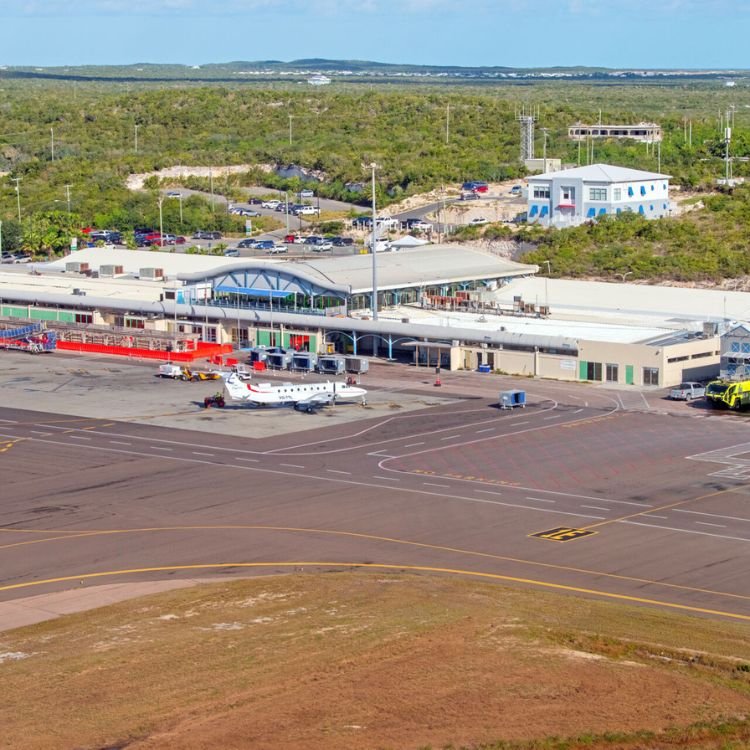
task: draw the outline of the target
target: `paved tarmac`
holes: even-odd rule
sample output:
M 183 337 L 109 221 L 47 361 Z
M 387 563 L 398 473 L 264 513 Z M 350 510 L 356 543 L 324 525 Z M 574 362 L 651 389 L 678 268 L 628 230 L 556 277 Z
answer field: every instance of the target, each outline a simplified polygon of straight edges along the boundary
M 663 401 L 663 393 L 506 378 L 467 372 L 444 373 L 438 390 L 432 372 L 399 365 L 373 367 L 365 387 L 385 406 L 375 414 L 354 406 L 334 408 L 357 416 L 338 421 L 320 414 L 311 417 L 289 410 L 229 410 L 207 428 L 200 409 L 188 409 L 178 422 L 156 426 L 148 410 L 159 406 L 158 393 L 182 393 L 202 385 L 157 383 L 148 367 L 117 365 L 118 372 L 100 375 L 90 399 L 36 389 L 46 375 L 26 369 L 26 394 L 44 394 L 35 411 L 21 398 L 23 389 L 0 391 L 0 468 L 4 480 L 0 503 L 0 602 L 95 585 L 333 569 L 355 566 L 433 571 L 740 620 L 750 621 L 750 583 L 746 574 L 750 557 L 750 431 L 747 417 Z M 497 390 L 514 385 L 527 389 L 529 406 L 511 411 L 497 409 Z M 111 418 L 111 413 L 129 412 L 138 377 L 146 384 L 141 417 Z M 103 360 L 76 360 L 87 371 L 112 366 Z

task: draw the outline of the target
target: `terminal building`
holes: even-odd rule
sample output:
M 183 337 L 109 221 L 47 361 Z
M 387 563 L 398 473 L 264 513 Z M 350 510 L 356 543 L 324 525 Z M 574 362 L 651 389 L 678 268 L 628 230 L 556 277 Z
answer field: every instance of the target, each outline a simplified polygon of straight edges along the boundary
M 3 267 L 0 271 L 0 318 L 3 326 L 23 321 L 44 321 L 67 347 L 83 351 L 148 350 L 159 359 L 201 345 L 232 345 L 235 349 L 275 346 L 321 354 L 340 353 L 400 360 L 419 366 L 489 370 L 509 374 L 627 386 L 670 386 L 683 380 L 710 377 L 719 372 L 721 327 L 748 310 L 745 293 L 555 280 L 537 276 L 537 266 L 516 263 L 477 248 L 454 245 L 432 245 L 375 256 L 379 315 L 372 315 L 373 255 L 354 255 L 288 260 L 241 259 L 136 250 L 88 248 L 51 263 Z
M 642 122 L 634 125 L 626 125 L 622 124 L 606 125 L 601 124 L 589 125 L 579 122 L 569 127 L 568 132 L 569 138 L 575 141 L 584 141 L 591 138 L 602 139 L 610 138 L 615 139 L 627 139 L 650 143 L 662 142 L 662 131 L 660 126 L 655 123 Z

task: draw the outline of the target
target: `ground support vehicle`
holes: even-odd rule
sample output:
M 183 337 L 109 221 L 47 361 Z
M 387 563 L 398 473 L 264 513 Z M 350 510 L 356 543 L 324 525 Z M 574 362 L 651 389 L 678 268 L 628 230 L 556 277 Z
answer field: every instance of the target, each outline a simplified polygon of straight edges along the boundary
M 685 382 L 670 390 L 669 398 L 673 400 L 681 400 L 690 401 L 694 399 L 704 397 L 707 389 L 701 383 L 693 382 Z
M 0 329 L 0 349 L 24 351 L 34 354 L 54 351 L 56 347 L 56 333 L 52 331 L 47 331 L 41 323 L 37 323 L 18 328 L 10 329 Z
M 202 381 L 217 380 L 221 379 L 221 373 L 214 371 L 199 371 L 191 370 L 188 368 L 184 368 L 181 378 L 185 381 Z
M 724 406 L 729 408 L 738 410 L 745 407 L 750 406 L 750 380 L 736 381 L 717 380 L 708 384 L 706 388 L 705 395 L 707 402 L 712 405 Z
M 158 376 L 163 378 L 182 379 L 184 367 L 176 364 L 167 363 L 159 366 L 158 372 Z
M 203 402 L 204 408 L 208 408 L 212 407 L 223 408 L 225 407 L 225 400 L 224 395 L 220 392 L 213 394 L 215 395 L 205 397 Z

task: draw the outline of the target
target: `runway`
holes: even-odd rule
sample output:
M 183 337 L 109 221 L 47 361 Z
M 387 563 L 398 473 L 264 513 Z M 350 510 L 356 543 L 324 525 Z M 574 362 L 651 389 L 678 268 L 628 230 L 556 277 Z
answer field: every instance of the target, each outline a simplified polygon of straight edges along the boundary
M 477 387 L 473 397 L 401 414 L 254 439 L 93 418 L 0 408 L 0 468 L 3 480 L 0 525 L 0 600 L 94 584 L 196 576 L 323 570 L 344 566 L 392 566 L 455 575 L 490 576 L 490 580 L 750 621 L 750 584 L 745 573 L 750 559 L 750 460 L 750 433 L 743 418 L 692 418 L 697 414 L 626 410 L 622 399 L 600 389 L 529 382 L 529 407 L 504 412 Z M 277 417 L 307 425 L 303 416 L 288 410 Z

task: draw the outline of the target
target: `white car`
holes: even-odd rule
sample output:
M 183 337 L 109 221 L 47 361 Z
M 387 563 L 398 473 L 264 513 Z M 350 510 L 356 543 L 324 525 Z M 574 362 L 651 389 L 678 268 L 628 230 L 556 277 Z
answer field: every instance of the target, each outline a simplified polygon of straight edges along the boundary
M 277 244 L 272 247 L 267 249 L 266 252 L 268 254 L 284 254 L 288 252 L 287 246 L 282 244 Z
M 310 189 L 302 189 L 299 194 L 301 199 L 302 198 L 310 198 L 314 197 L 314 191 Z
M 311 206 L 303 206 L 296 211 L 297 215 L 303 215 L 301 216 L 310 215 L 316 215 L 320 213 L 320 211 L 317 207 Z
M 272 209 L 274 210 L 281 205 L 282 201 L 274 199 L 270 200 L 262 201 L 261 206 L 263 208 Z
M 469 225 L 473 225 L 475 226 L 480 225 L 484 225 L 490 223 L 489 220 L 483 217 L 475 217 L 469 221 Z

